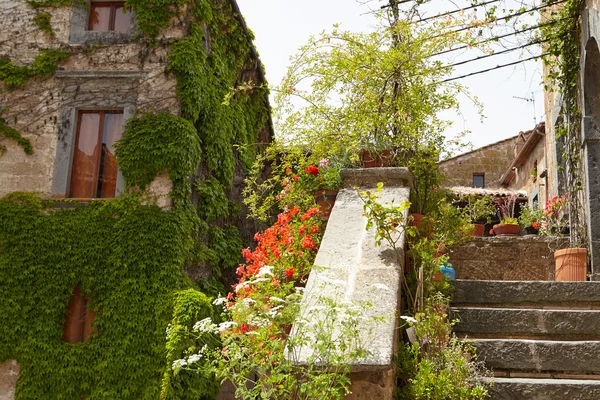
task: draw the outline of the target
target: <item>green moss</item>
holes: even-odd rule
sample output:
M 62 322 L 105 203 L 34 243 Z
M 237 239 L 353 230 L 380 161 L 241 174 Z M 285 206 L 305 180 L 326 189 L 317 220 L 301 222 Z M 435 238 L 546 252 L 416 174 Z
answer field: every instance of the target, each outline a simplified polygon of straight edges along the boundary
M 22 147 L 24 152 L 29 155 L 33 154 L 33 149 L 30 141 L 22 136 L 17 130 L 13 128 L 6 124 L 4 118 L 0 117 L 0 136 L 14 140 L 18 145 Z M 6 151 L 6 146 L 0 144 L 0 156 Z
M 50 23 L 51 19 L 51 14 L 47 12 L 41 12 L 36 14 L 36 15 L 33 19 L 33 21 L 38 27 L 41 31 L 45 32 L 48 36 L 53 37 L 55 36 L 55 34 Z
M 165 331 L 171 319 L 174 306 L 176 319 L 180 319 L 182 296 L 181 291 L 193 287 L 182 269 L 192 246 L 197 220 L 189 209 L 181 208 L 165 212 L 154 206 L 143 206 L 136 197 L 93 202 L 89 206 L 57 211 L 47 208 L 51 204 L 29 194 L 11 194 L 0 200 L 0 319 L 0 360 L 16 359 L 21 367 L 16 396 L 20 399 L 155 399 L 159 397 L 162 376 L 166 368 Z M 98 313 L 94 323 L 98 331 L 89 342 L 72 344 L 61 341 L 66 308 L 73 289 L 79 281 L 93 308 Z M 194 292 L 195 317 L 211 315 L 210 301 L 201 292 Z
M 9 58 L 0 58 L 0 82 L 3 82 L 9 90 L 24 86 L 29 79 L 38 76 L 50 76 L 55 72 L 59 62 L 68 58 L 70 54 L 67 50 L 57 49 L 49 49 L 40 51 L 31 65 L 25 66 L 20 66 L 13 64 Z

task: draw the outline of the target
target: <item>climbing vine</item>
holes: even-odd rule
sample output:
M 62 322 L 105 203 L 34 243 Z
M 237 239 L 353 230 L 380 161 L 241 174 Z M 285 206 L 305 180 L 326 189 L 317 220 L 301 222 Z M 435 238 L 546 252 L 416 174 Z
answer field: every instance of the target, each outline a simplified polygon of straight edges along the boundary
M 29 155 L 33 154 L 33 149 L 31 143 L 29 139 L 25 138 L 15 129 L 6 124 L 6 121 L 0 115 L 0 135 L 13 140 L 20 146 L 22 147 L 24 152 Z M 7 149 L 5 145 L 0 145 L 0 155 L 2 155 Z
M 563 96 L 561 101 L 563 117 L 563 122 L 555 127 L 557 138 L 564 137 L 566 145 L 562 157 L 567 175 L 567 190 L 570 198 L 569 205 L 569 210 L 571 242 L 574 246 L 587 246 L 587 231 L 585 219 L 581 212 L 584 208 L 582 196 L 583 182 L 583 169 L 581 153 L 581 116 L 579 83 L 581 52 L 580 40 L 581 36 L 581 27 L 580 14 L 584 4 L 584 0 L 567 0 L 564 5 L 550 12 L 548 17 L 552 19 L 554 23 L 542 26 L 542 36 L 547 42 L 544 61 L 548 67 L 548 71 L 546 89 L 554 93 L 559 93 Z
M 57 210 L 55 202 L 42 200 L 34 195 L 15 193 L 0 199 L 0 242 L 3 246 L 0 261 L 0 324 L 0 360 L 17 359 L 21 368 L 16 396 L 20 399 L 158 399 L 165 365 L 165 331 L 171 319 L 173 307 L 178 310 L 182 303 L 193 300 L 195 313 L 200 318 L 213 315 L 209 299 L 199 291 L 189 291 L 194 286 L 182 269 L 193 243 L 197 220 L 191 211 L 180 208 L 166 212 L 155 206 L 142 205 L 138 196 L 129 196 L 119 199 L 93 202 L 89 206 Z M 79 281 L 92 309 L 98 313 L 93 324 L 98 331 L 89 341 L 72 344 L 61 340 L 66 309 L 74 287 Z

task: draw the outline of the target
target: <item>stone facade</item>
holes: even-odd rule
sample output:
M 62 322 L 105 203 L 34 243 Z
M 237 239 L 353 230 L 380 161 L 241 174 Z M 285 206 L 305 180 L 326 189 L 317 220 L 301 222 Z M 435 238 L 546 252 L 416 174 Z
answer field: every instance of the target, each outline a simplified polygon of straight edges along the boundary
M 14 360 L 9 360 L 0 364 L 0 400 L 14 400 L 16 382 L 18 378 L 20 369 L 19 364 Z
M 176 80 L 172 75 L 165 73 L 167 50 L 166 45 L 150 47 L 133 39 L 133 35 L 110 36 L 112 32 L 98 32 L 97 36 L 84 43 L 70 43 L 70 31 L 75 28 L 73 18 L 74 10 L 70 7 L 53 8 L 51 23 L 56 37 L 51 38 L 40 30 L 32 21 L 36 12 L 23 0 L 12 0 L 0 3 L 0 25 L 12 28 L 0 30 L 0 57 L 9 57 L 15 64 L 29 65 L 41 49 L 58 48 L 68 49 L 72 55 L 68 60 L 61 63 L 56 74 L 48 78 L 32 78 L 24 87 L 9 91 L 0 90 L 0 108 L 8 125 L 16 129 L 32 143 L 34 154 L 28 155 L 12 140 L 0 138 L 1 144 L 7 147 L 7 151 L 0 159 L 0 197 L 14 191 L 36 191 L 48 196 L 65 197 L 76 122 L 75 111 L 81 109 L 125 109 L 125 117 L 139 111 L 167 111 L 179 115 L 179 102 L 175 95 Z M 165 43 L 184 34 L 184 27 L 180 21 L 164 33 Z
M 525 191 L 528 195 L 530 202 L 537 202 L 542 208 L 548 198 L 546 189 L 547 175 L 545 179 L 539 175 L 546 170 L 545 165 L 545 143 L 542 138 L 535 146 L 524 162 L 520 167 L 516 167 L 515 176 L 507 186 L 507 189 L 515 191 Z M 536 171 L 535 176 L 531 171 Z
M 447 187 L 455 187 L 460 186 L 469 187 L 473 187 L 473 174 L 485 174 L 485 188 L 496 188 L 500 187 L 502 177 L 514 159 L 519 150 L 519 137 L 516 136 L 505 140 L 479 148 L 470 152 L 445 160 L 439 163 L 439 170 L 445 177 L 443 184 Z
M 545 238 L 532 235 L 528 236 L 506 237 L 475 237 L 470 241 L 460 245 L 450 247 L 448 253 L 451 262 L 456 269 L 456 279 L 481 280 L 516 280 L 553 281 L 555 276 L 555 263 L 553 255 L 555 250 L 568 247 L 568 239 Z

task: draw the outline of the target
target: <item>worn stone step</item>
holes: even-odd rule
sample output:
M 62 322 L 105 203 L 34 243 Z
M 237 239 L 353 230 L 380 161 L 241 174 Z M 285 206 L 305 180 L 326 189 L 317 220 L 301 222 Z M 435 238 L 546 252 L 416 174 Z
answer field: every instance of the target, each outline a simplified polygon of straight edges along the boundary
M 539 340 L 503 339 L 474 339 L 467 341 L 476 348 L 478 360 L 484 362 L 487 367 L 493 370 L 533 372 L 557 372 L 586 374 L 587 373 L 600 373 L 600 341 L 561 341 Z
M 453 307 L 451 316 L 460 320 L 453 329 L 457 334 L 477 337 L 483 334 L 488 335 L 492 334 L 496 337 L 504 337 L 508 336 L 515 337 L 521 336 L 567 340 L 583 340 L 600 339 L 600 310 L 552 310 L 530 309 L 494 308 L 481 308 L 473 307 L 469 308 Z
M 489 390 L 491 400 L 595 400 L 600 399 L 600 381 L 594 380 L 552 379 L 509 378 L 508 378 L 491 378 L 492 385 Z
M 550 307 L 565 308 L 600 308 L 600 282 L 567 282 L 545 281 L 493 281 L 455 280 L 454 284 L 453 305 L 459 306 L 512 307 L 531 307 L 546 308 Z

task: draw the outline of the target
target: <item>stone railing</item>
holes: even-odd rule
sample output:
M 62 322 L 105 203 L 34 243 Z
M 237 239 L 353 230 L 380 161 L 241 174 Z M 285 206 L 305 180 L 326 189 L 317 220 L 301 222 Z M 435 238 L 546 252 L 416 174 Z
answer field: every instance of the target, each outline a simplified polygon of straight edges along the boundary
M 306 326 L 317 326 L 328 318 L 331 304 L 339 305 L 340 309 L 349 308 L 361 322 L 359 326 L 361 347 L 366 351 L 367 356 L 350 360 L 352 385 L 350 399 L 368 398 L 385 400 L 393 398 L 395 375 L 393 363 L 397 343 L 400 281 L 401 261 L 404 254 L 395 254 L 394 250 L 385 244 L 375 246 L 375 229 L 366 230 L 367 221 L 363 209 L 364 203 L 355 187 L 360 187 L 364 190 L 373 189 L 378 182 L 384 182 L 384 187 L 379 201 L 384 203 L 393 201 L 396 205 L 408 199 L 411 178 L 407 168 L 374 168 L 370 169 L 342 170 L 341 175 L 344 181 L 344 189 L 340 190 L 330 216 L 322 242 L 315 261 L 315 267 L 308 280 L 301 304 L 300 318 Z M 294 360 L 301 365 L 307 364 L 319 349 L 307 345 L 299 349 L 295 349 Z M 303 329 L 298 322 L 293 328 L 292 335 L 311 335 L 311 329 Z M 344 335 L 343 328 L 339 327 L 330 333 L 334 336 Z M 404 248 L 404 233 L 400 232 L 399 248 Z

